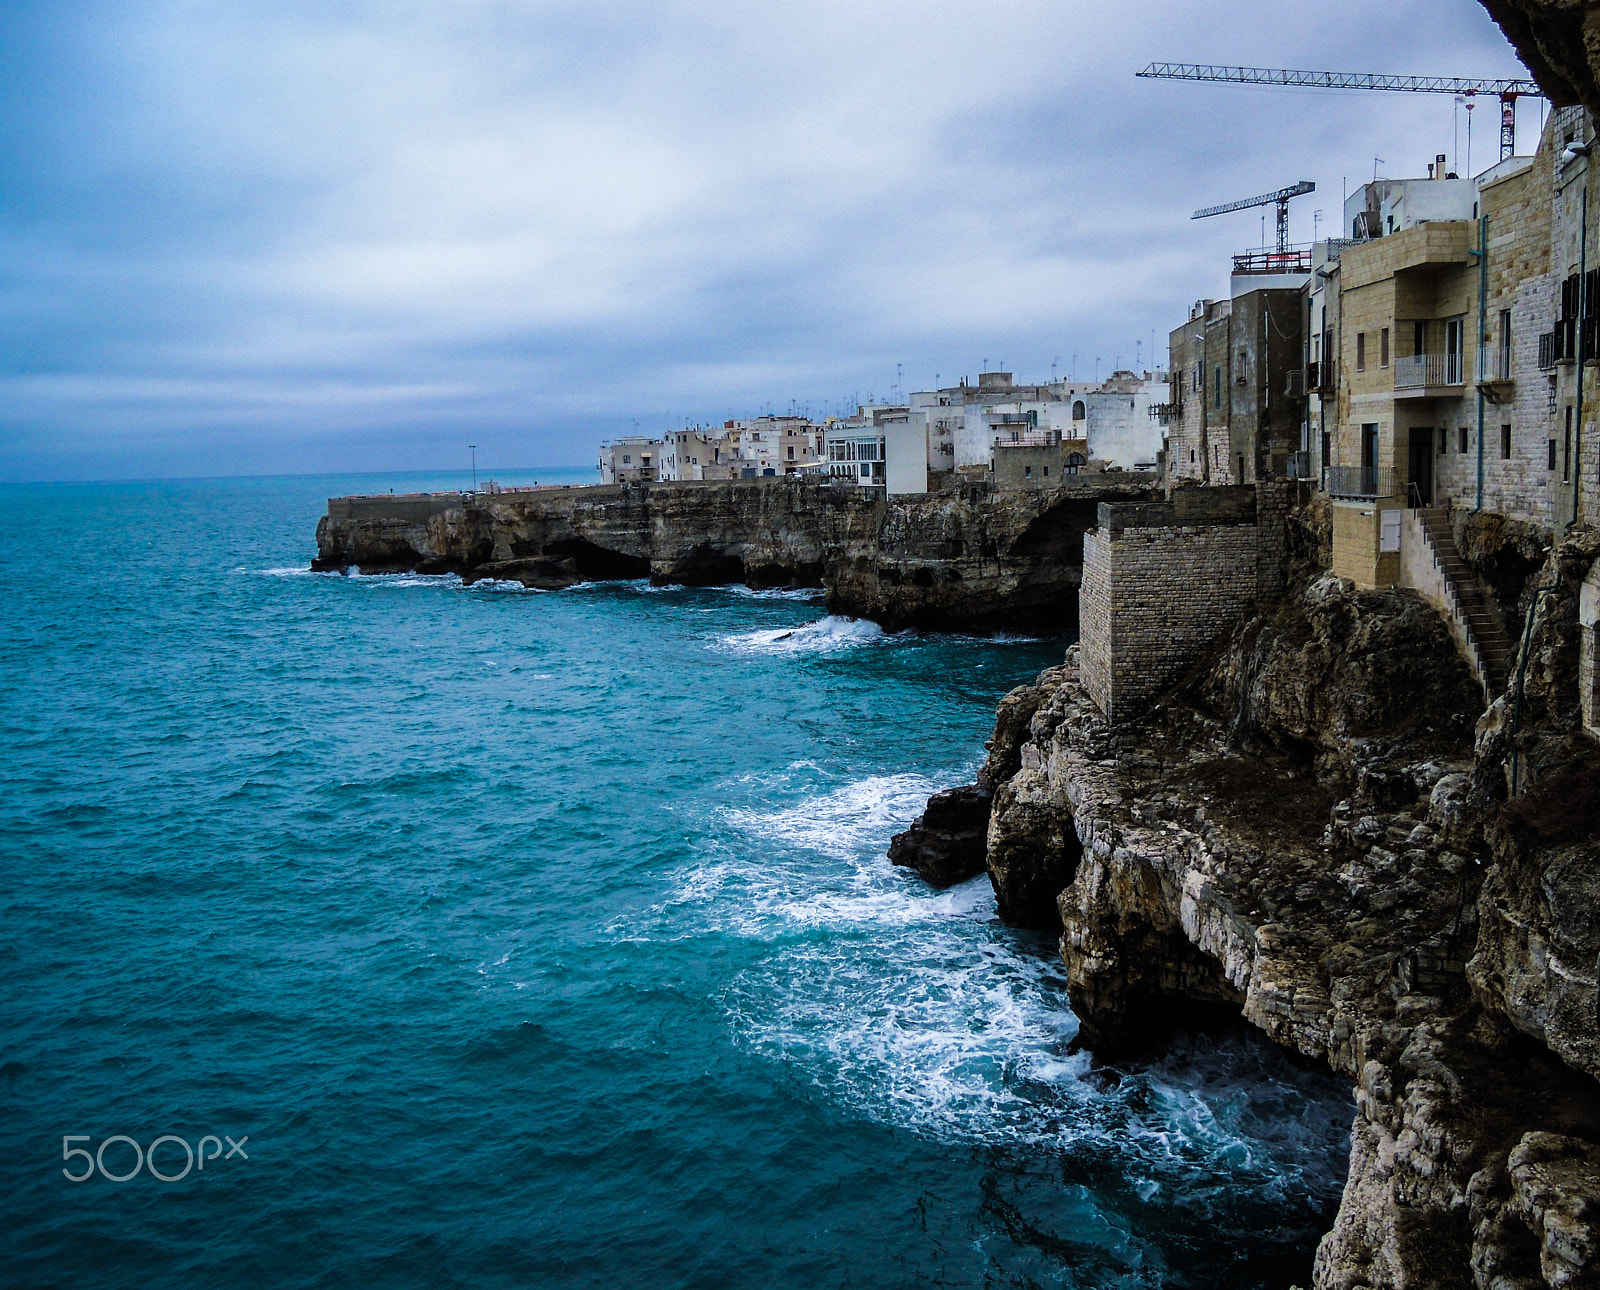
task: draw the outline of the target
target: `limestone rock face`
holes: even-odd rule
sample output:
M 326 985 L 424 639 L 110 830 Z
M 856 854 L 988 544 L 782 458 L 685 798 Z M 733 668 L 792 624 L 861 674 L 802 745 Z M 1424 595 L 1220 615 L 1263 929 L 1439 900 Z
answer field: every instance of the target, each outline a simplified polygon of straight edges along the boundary
M 1231 722 L 1235 736 L 1311 762 L 1318 756 L 1354 773 L 1362 741 L 1380 737 L 1389 756 L 1400 743 L 1440 747 L 1468 741 L 1480 704 L 1469 672 L 1455 664 L 1453 640 L 1438 613 L 1416 592 L 1401 589 L 1363 592 L 1330 574 L 1312 583 L 1296 604 L 1241 625 L 1204 682 L 1201 694 L 1210 708 Z
M 1574 1069 L 1600 1080 L 1600 927 L 1600 834 L 1593 822 L 1600 809 L 1600 776 L 1591 773 L 1550 778 L 1531 794 L 1526 804 L 1553 817 L 1564 811 L 1582 812 L 1578 827 L 1552 841 L 1541 837 L 1535 829 L 1513 825 L 1496 830 L 1495 863 L 1487 872 L 1479 902 L 1480 931 L 1468 976 L 1486 1005 L 1502 1013 L 1519 1030 L 1547 1046 Z
M 944 888 L 984 872 L 991 794 L 976 784 L 941 791 L 930 798 L 924 811 L 906 831 L 892 837 L 887 854 L 892 863 L 914 869 L 932 886 Z
M 535 579 L 530 585 L 555 586 L 565 575 L 529 561 L 567 561 L 579 580 L 648 578 L 659 584 L 823 587 L 831 613 L 869 618 L 889 628 L 1055 631 L 1076 623 L 1083 532 L 1094 524 L 1100 499 L 1145 496 L 1148 488 L 1109 477 L 1085 476 L 1072 485 L 1049 490 L 999 491 L 987 485 L 965 484 L 948 492 L 885 499 L 876 492 L 787 479 L 621 486 L 464 496 L 456 500 L 334 499 L 318 526 L 315 570 L 415 571 Z
M 988 856 L 997 889 L 1077 840 L 1082 854 L 1054 871 L 1070 995 L 1090 1046 L 1110 1046 L 1171 1016 L 1209 1006 L 1237 1011 L 1278 1041 L 1351 1077 L 1356 1101 L 1348 1181 L 1336 1222 L 1318 1249 L 1314 1284 L 1324 1289 L 1600 1285 L 1590 1197 L 1600 1145 L 1600 1088 L 1593 1079 L 1600 864 L 1590 839 L 1526 846 L 1528 831 L 1501 822 L 1502 768 L 1480 760 L 1510 745 L 1473 730 L 1482 699 L 1436 614 L 1409 593 L 1364 593 L 1325 577 L 1236 630 L 1185 691 L 1136 725 L 1110 725 L 1078 682 L 1075 656 L 1004 702 L 986 768 L 995 787 Z M 1573 635 L 1555 606 L 1546 646 L 1551 711 Z
M 1556 106 L 1580 103 L 1600 113 L 1600 5 L 1591 0 L 1483 0 L 1484 7 L 1501 27 L 1525 65 Z

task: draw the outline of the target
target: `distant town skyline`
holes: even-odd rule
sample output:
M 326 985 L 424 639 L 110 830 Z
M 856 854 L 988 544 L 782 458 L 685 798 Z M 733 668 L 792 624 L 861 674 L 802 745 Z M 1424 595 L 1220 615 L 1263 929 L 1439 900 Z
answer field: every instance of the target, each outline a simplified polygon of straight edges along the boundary
M 1522 66 L 1476 0 L 1299 5 L 1228 3 L 840 5 L 416 3 L 298 6 L 149 2 L 58 8 L 19 2 L 0 16 L 8 92 L 0 107 L 0 229 L 6 266 L 0 338 L 0 480 L 434 469 L 466 458 L 540 466 L 590 466 L 601 437 L 801 407 L 815 414 L 1003 366 L 1030 380 L 1161 363 L 1167 336 L 1195 299 L 1227 292 L 1227 254 L 1261 242 L 1259 211 L 1191 223 L 1190 211 L 1311 178 L 1319 189 L 1293 206 L 1294 241 L 1336 230 L 1343 188 L 1369 180 L 1377 157 L 1390 175 L 1422 174 L 1435 153 L 1465 159 L 1464 114 L 1447 96 L 1310 92 L 1140 81 L 1132 73 L 1155 58 L 1467 76 L 1521 76 Z M 1493 163 L 1497 105 L 1485 102 L 1472 125 L 1474 170 Z M 1535 145 L 1540 105 L 1521 105 L 1520 151 Z

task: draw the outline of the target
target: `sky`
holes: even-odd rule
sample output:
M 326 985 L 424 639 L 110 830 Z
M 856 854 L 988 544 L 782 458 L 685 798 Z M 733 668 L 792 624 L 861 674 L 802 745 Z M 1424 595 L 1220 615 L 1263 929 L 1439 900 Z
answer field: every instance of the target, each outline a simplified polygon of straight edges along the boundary
M 1481 77 L 1526 75 L 1478 0 L 924 0 L 633 0 L 77 0 L 6 0 L 0 27 L 0 480 L 24 481 L 457 468 L 475 447 L 479 468 L 592 465 L 602 438 L 771 411 L 829 414 L 1001 366 L 1027 381 L 1150 365 L 1196 299 L 1227 294 L 1229 254 L 1262 242 L 1261 210 L 1192 222 L 1192 210 L 1312 179 L 1319 190 L 1292 205 L 1293 240 L 1337 231 L 1343 191 L 1373 176 L 1422 175 L 1437 151 L 1467 160 L 1464 117 L 1449 96 L 1284 90 L 1135 79 L 1153 60 Z M 1473 124 L 1473 171 L 1494 162 L 1497 103 L 1485 102 Z M 1521 106 L 1519 151 L 1535 146 L 1539 103 Z

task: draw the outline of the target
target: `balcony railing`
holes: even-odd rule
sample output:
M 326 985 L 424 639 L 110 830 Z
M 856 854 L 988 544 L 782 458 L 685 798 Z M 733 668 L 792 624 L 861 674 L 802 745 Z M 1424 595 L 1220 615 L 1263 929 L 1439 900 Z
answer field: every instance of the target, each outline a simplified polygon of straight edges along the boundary
M 1327 469 L 1326 490 L 1331 497 L 1353 499 L 1374 499 L 1390 497 L 1394 492 L 1392 468 L 1379 466 L 1365 467 L 1334 466 Z
M 1488 382 L 1512 381 L 1514 365 L 1512 352 L 1502 347 L 1486 347 L 1480 347 L 1478 354 L 1478 380 Z
M 1170 402 L 1159 404 L 1152 404 L 1149 408 L 1149 417 L 1164 426 L 1182 420 L 1182 402 Z
M 1558 356 L 1559 332 L 1542 333 L 1539 337 L 1539 344 L 1538 367 L 1542 372 L 1555 366 Z
M 1336 365 L 1332 362 L 1318 362 L 1314 361 L 1307 364 L 1306 371 L 1306 386 L 1309 392 L 1321 394 L 1334 392 Z
M 1309 480 L 1315 478 L 1312 455 L 1309 451 L 1299 450 L 1288 454 L 1286 465 L 1286 477 L 1295 480 Z
M 1312 266 L 1310 249 L 1281 251 L 1273 250 L 1254 250 L 1233 255 L 1233 274 L 1273 274 L 1310 273 Z
M 1394 385 L 1396 389 L 1410 389 L 1434 386 L 1464 385 L 1465 371 L 1463 356 L 1459 351 L 1440 354 L 1424 354 L 1398 358 L 1394 365 Z
M 995 448 L 1018 447 L 1045 447 L 1056 446 L 1061 442 L 1062 436 L 1060 430 L 1047 428 L 1021 428 L 1012 430 L 998 430 L 993 434 L 992 443 Z
M 1296 399 L 1304 397 L 1306 392 L 1306 371 L 1298 366 L 1289 370 L 1286 374 L 1286 380 L 1285 393 L 1287 397 Z

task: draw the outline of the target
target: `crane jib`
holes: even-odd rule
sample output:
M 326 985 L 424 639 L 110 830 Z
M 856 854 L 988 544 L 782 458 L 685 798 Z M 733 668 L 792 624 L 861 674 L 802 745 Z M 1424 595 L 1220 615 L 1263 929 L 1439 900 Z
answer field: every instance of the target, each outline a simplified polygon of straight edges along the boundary
M 1528 79 L 1479 79 L 1244 67 L 1171 63 L 1152 63 L 1135 75 L 1148 78 L 1222 82 L 1314 88 L 1377 90 L 1473 95 L 1482 94 L 1503 97 L 1543 97 L 1543 91 L 1536 82 Z

